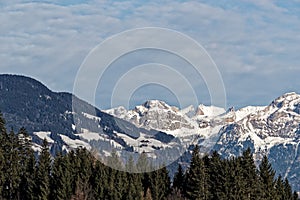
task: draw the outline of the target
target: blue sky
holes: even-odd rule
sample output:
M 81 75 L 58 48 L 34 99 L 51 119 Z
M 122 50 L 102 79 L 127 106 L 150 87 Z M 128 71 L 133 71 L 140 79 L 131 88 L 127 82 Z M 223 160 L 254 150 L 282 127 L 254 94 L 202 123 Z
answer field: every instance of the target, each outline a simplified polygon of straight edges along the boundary
M 275 98 L 286 92 L 294 91 L 300 94 L 300 0 L 287 1 L 259 0 L 179 1 L 174 0 L 166 1 L 98 1 L 94 0 L 86 1 L 75 0 L 67 1 L 29 1 L 14 0 L 0 2 L 0 73 L 22 74 L 35 78 L 41 81 L 54 91 L 73 91 L 73 85 L 77 72 L 85 58 L 92 49 L 108 37 L 129 29 L 153 26 L 171 29 L 181 32 L 193 38 L 205 48 L 216 64 L 222 76 L 227 96 L 227 107 L 234 106 L 238 108 L 248 105 L 265 105 L 269 103 Z M 148 85 L 140 88 L 135 92 L 130 100 L 130 105 L 140 104 L 147 99 L 159 99 L 164 100 L 171 104 L 178 104 L 178 98 L 167 88 Z M 104 80 L 108 80 L 97 91 L 96 103 L 99 107 L 104 109 L 110 106 L 111 91 L 113 80 L 118 79 L 120 67 L 126 63 L 134 63 L 143 56 L 139 55 L 138 57 L 131 57 L 111 69 Z M 191 82 L 199 82 L 194 88 L 201 103 L 210 104 L 210 97 L 204 82 L 199 79 L 190 77 Z M 184 100 L 183 106 L 190 104 L 188 96 Z M 159 57 L 156 51 L 153 57 Z M 144 61 L 150 61 L 147 57 Z

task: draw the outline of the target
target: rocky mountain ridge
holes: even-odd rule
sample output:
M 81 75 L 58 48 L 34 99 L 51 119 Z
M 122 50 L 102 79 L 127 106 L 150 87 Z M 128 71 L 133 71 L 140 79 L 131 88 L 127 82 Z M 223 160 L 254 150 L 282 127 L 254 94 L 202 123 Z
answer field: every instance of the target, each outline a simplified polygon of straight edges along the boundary
M 124 108 L 117 108 L 104 111 L 118 117 L 130 121 L 140 127 L 149 128 L 154 128 L 165 131 L 169 134 L 173 135 L 188 143 L 198 143 L 204 151 L 209 152 L 216 149 L 222 156 L 227 157 L 241 155 L 242 151 L 250 147 L 254 153 L 255 160 L 259 160 L 264 155 L 268 155 L 277 173 L 291 180 L 293 186 L 299 190 L 300 181 L 298 177 L 300 177 L 300 150 L 298 146 L 300 142 L 300 95 L 293 92 L 278 97 L 267 106 L 250 106 L 236 110 L 232 107 L 226 111 L 221 108 L 201 105 L 196 109 L 191 106 L 181 110 L 178 108 L 167 105 L 159 100 L 159 104 L 165 106 L 152 106 L 148 107 L 144 105 L 138 106 L 134 109 L 128 111 Z M 151 101 L 146 104 L 157 105 L 157 101 Z M 165 126 L 174 122 L 178 122 L 176 126 Z M 123 115 L 118 115 L 120 109 Z M 136 121 L 131 119 L 137 119 Z

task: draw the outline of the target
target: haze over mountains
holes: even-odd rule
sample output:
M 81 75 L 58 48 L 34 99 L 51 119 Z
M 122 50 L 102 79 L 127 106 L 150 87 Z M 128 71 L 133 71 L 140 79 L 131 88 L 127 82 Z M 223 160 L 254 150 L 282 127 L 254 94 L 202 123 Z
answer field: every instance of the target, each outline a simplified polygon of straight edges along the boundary
M 164 102 L 156 100 L 150 100 L 141 105 L 137 106 L 132 110 L 127 110 L 122 107 L 114 108 L 105 111 L 101 111 L 68 93 L 54 93 L 38 81 L 27 77 L 11 75 L 0 75 L 0 108 L 6 120 L 8 128 L 18 129 L 23 126 L 28 130 L 33 139 L 35 150 L 39 150 L 42 139 L 46 137 L 52 146 L 51 150 L 53 154 L 57 151 L 64 151 L 81 146 L 91 149 L 97 149 L 101 155 L 105 156 L 114 149 L 122 156 L 127 156 L 127 152 L 132 153 L 147 152 L 149 156 L 161 163 L 166 160 L 172 161 L 177 160 L 178 156 L 182 154 L 193 144 L 199 144 L 204 154 L 216 149 L 224 157 L 240 155 L 242 151 L 250 147 L 254 153 L 256 161 L 266 154 L 278 174 L 288 178 L 295 189 L 300 191 L 300 151 L 298 147 L 300 140 L 300 95 L 293 93 L 284 94 L 273 101 L 268 105 L 260 107 L 250 106 L 237 110 L 233 108 L 226 111 L 222 108 L 211 106 L 200 105 L 195 108 L 191 106 L 181 110 Z

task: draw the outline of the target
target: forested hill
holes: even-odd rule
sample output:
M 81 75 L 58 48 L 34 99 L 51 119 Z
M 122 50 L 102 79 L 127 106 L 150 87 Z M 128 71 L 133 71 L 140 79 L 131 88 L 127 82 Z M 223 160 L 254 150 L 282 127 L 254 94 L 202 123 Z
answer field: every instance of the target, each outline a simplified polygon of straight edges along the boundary
M 140 134 L 154 135 L 150 130 L 139 128 L 127 121 L 119 119 L 99 110 L 95 107 L 69 93 L 61 92 L 53 92 L 46 87 L 40 82 L 28 77 L 13 75 L 0 75 L 0 110 L 5 118 L 6 122 L 6 128 L 16 130 L 24 126 L 35 143 L 39 149 L 45 136 L 51 146 L 51 155 L 64 149 L 71 149 L 78 146 L 83 146 L 89 149 L 94 148 L 99 150 L 99 152 L 110 151 L 116 146 L 120 146 L 125 150 L 130 152 L 133 151 L 132 144 L 129 144 L 116 134 L 120 134 L 133 139 L 139 138 Z M 152 138 L 157 142 L 162 143 L 166 143 L 174 138 L 174 137 L 155 130 L 156 135 Z

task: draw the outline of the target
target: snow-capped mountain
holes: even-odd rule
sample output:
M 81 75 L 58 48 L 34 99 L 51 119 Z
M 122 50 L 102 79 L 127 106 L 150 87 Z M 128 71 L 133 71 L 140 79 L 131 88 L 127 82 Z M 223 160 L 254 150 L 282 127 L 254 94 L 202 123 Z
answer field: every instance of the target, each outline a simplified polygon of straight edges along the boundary
M 127 110 L 123 107 L 118 107 L 104 111 L 116 117 L 123 119 L 132 123 L 139 127 L 142 127 L 146 129 L 153 129 L 163 131 L 179 139 L 181 144 L 185 147 L 198 142 L 199 139 L 203 140 L 207 143 L 205 147 L 210 147 L 215 144 L 216 138 L 212 136 L 217 134 L 219 130 L 224 124 L 231 113 L 227 112 L 222 108 L 211 106 L 199 105 L 196 109 L 192 106 L 190 106 L 181 110 L 175 106 L 171 106 L 162 101 L 156 100 L 150 100 L 138 106 L 131 110 Z
M 174 161 L 192 145 L 196 143 L 200 145 L 203 152 L 209 152 L 216 149 L 224 157 L 240 155 L 242 151 L 249 147 L 253 150 L 256 161 L 263 155 L 267 154 L 276 172 L 289 179 L 294 189 L 300 191 L 300 149 L 298 148 L 300 140 L 300 95 L 295 93 L 288 93 L 279 97 L 267 106 L 250 106 L 236 110 L 232 108 L 227 110 L 212 106 L 200 105 L 196 107 L 191 106 L 181 109 L 158 100 L 150 100 L 130 110 L 120 107 L 102 111 L 72 95 L 68 93 L 59 93 L 53 92 L 36 80 L 27 77 L 8 75 L 0 75 L 0 109 L 6 121 L 7 128 L 17 131 L 21 127 L 25 127 L 32 137 L 34 150 L 39 151 L 42 139 L 46 138 L 51 146 L 51 151 L 54 155 L 56 151 L 66 151 L 81 146 L 91 149 L 95 149 L 103 156 L 109 155 L 114 148 L 120 156 L 126 157 L 130 152 L 137 156 L 142 152 L 147 152 L 147 156 L 157 159 L 159 163 L 170 164 L 165 161 Z M 180 160 L 188 159 L 188 156 Z
M 298 146 L 300 142 L 300 132 L 299 128 L 300 122 L 300 95 L 293 93 L 287 93 L 274 100 L 269 106 L 251 109 L 253 111 L 250 115 L 246 115 L 234 123 L 222 127 L 219 133 L 220 136 L 214 148 L 225 157 L 242 154 L 240 153 L 248 147 L 249 147 L 253 150 L 255 158 L 259 159 L 266 153 L 278 174 L 288 178 L 296 189 L 299 190 L 300 182 L 300 150 Z
M 219 130 L 225 125 L 234 123 L 238 119 L 263 108 L 258 107 L 249 107 L 236 111 L 232 107 L 227 111 L 223 108 L 212 106 L 207 106 L 202 104 L 195 108 L 190 106 L 181 110 L 175 106 L 171 106 L 162 101 L 154 100 L 150 100 L 138 106 L 131 110 L 126 110 L 123 106 L 103 111 L 116 117 L 123 119 L 132 123 L 139 127 L 142 127 L 148 129 L 154 129 L 163 131 L 180 139 L 182 143 L 188 145 L 194 143 L 198 143 L 199 138 L 202 142 L 201 145 L 209 151 L 215 144 L 219 136 Z
M 176 130 L 181 128 L 194 129 L 193 124 L 191 124 L 189 118 L 185 115 L 181 113 L 177 107 L 171 106 L 162 101 L 154 100 L 149 100 L 142 105 L 134 107 L 136 108 L 128 111 L 123 107 L 119 107 L 114 109 L 108 110 L 106 112 L 117 117 L 124 119 L 138 126 L 150 129 L 165 130 L 171 131 Z
M 165 102 L 152 100 L 134 108 L 133 110 L 127 110 L 122 107 L 112 109 L 105 111 L 117 117 L 124 119 L 133 123 L 140 127 L 149 128 L 155 128 L 159 130 L 163 130 L 172 135 L 180 139 L 185 144 L 196 142 L 202 146 L 202 150 L 207 151 L 216 150 L 225 157 L 241 155 L 242 151 L 249 147 L 253 150 L 256 161 L 266 154 L 268 155 L 277 173 L 289 179 L 294 187 L 299 191 L 300 180 L 296 177 L 300 177 L 300 148 L 298 148 L 300 140 L 300 95 L 293 93 L 287 93 L 277 98 L 269 106 L 250 106 L 236 110 L 232 107 L 226 111 L 224 109 L 210 106 L 199 105 L 196 109 L 192 106 L 182 109 L 167 105 Z

